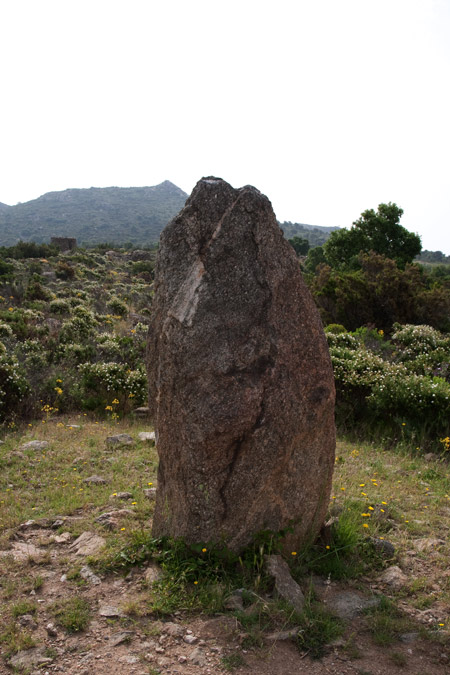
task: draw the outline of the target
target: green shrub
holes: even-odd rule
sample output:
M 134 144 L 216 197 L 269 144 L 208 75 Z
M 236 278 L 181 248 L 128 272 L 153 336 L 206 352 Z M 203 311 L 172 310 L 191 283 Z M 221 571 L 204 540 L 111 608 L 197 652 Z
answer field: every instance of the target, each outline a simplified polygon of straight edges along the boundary
M 5 422 L 12 413 L 17 413 L 19 409 L 19 404 L 29 391 L 29 386 L 22 369 L 16 357 L 0 353 L 0 422 Z
M 128 313 L 128 308 L 125 302 L 119 298 L 113 295 L 107 303 L 107 309 L 113 314 L 119 316 L 126 316 Z
M 130 370 L 127 364 L 111 362 L 93 364 L 87 363 L 79 365 L 79 372 L 81 376 L 80 388 L 82 396 L 88 404 L 89 408 L 103 408 L 114 399 L 119 400 L 118 409 L 124 412 L 136 406 L 143 405 L 147 399 L 147 378 L 145 370 L 142 365 L 134 370 Z
M 55 268 L 55 275 L 58 279 L 65 280 L 72 280 L 75 276 L 75 269 L 68 263 L 64 261 L 59 261 Z
M 10 325 L 6 323 L 2 322 L 0 322 L 0 338 L 5 338 L 9 337 L 13 335 L 13 331 Z
M 69 305 L 68 301 L 62 298 L 56 298 L 50 302 L 49 307 L 51 313 L 56 314 L 69 314 L 71 310 L 70 303 Z

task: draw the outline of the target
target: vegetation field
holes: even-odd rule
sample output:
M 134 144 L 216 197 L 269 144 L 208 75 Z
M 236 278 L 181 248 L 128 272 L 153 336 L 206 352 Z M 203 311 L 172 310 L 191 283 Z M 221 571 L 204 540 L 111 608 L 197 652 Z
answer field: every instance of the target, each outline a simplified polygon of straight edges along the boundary
M 445 273 L 435 285 L 416 264 L 402 266 L 376 252 L 353 258 L 354 269 L 333 268 L 323 261 L 305 275 L 324 319 L 336 381 L 339 440 L 328 520 L 318 541 L 304 551 L 291 551 L 289 569 L 305 595 L 304 610 L 296 613 L 277 597 L 263 557 L 277 551 L 277 535 L 265 532 L 238 558 L 206 541 L 191 549 L 177 543 L 150 537 L 157 477 L 157 452 L 147 434 L 152 431 L 138 409 L 147 403 L 146 340 L 151 311 L 156 250 L 102 246 L 63 253 L 47 245 L 22 243 L 0 251 L 0 643 L 4 672 L 45 668 L 67 673 L 88 672 L 94 662 L 98 673 L 214 672 L 261 673 L 352 673 L 391 674 L 401 668 L 412 673 L 442 673 L 448 666 L 450 579 L 448 568 L 450 499 L 450 335 L 446 332 L 448 285 Z M 392 303 L 380 285 L 386 269 L 414 306 L 414 320 L 403 321 L 407 310 Z M 360 298 L 374 297 L 371 319 L 384 307 L 383 322 L 366 320 L 368 310 Z M 129 434 L 131 444 L 113 446 L 105 439 L 118 434 Z M 80 552 L 79 536 L 98 545 Z

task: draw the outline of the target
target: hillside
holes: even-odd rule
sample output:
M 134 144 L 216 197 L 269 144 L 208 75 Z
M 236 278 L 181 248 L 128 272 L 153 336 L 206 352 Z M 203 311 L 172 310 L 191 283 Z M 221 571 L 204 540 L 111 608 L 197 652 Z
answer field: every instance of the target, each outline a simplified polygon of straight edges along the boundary
M 79 244 L 93 244 L 102 242 L 121 243 L 130 242 L 140 245 L 152 244 L 158 240 L 160 232 L 170 220 L 183 206 L 188 195 L 168 180 L 154 187 L 68 189 L 63 191 L 47 193 L 35 200 L 13 206 L 0 205 L 0 245 L 9 246 L 20 240 L 33 241 L 40 243 L 50 241 L 51 236 L 68 236 L 77 238 Z
M 40 243 L 49 242 L 52 236 L 76 237 L 79 245 L 90 245 L 107 242 L 123 245 L 128 242 L 142 246 L 156 243 L 163 228 L 182 208 L 188 195 L 168 180 L 152 187 L 70 189 L 46 193 L 37 199 L 11 206 L 0 202 L 0 246 L 12 246 L 20 240 Z M 339 228 L 306 225 L 287 221 L 280 224 L 287 238 L 299 235 L 307 239 L 312 247 L 322 245 L 333 230 Z
M 326 242 L 332 231 L 340 229 L 339 227 L 323 226 L 316 226 L 300 223 L 293 223 L 288 221 L 279 224 L 288 240 L 296 235 L 305 239 L 309 242 L 311 248 L 317 246 L 321 246 Z

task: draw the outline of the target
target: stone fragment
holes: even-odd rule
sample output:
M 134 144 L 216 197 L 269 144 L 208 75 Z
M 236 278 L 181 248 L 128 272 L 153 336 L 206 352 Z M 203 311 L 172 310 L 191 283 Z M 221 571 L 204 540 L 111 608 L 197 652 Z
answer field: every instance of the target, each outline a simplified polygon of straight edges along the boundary
M 431 538 L 426 538 L 414 540 L 413 542 L 415 549 L 419 552 L 427 552 L 438 549 L 445 544 L 445 541 L 441 539 L 433 537 L 429 537 Z
M 370 539 L 378 553 L 386 558 L 392 558 L 395 553 L 395 548 L 393 544 L 387 540 L 374 537 L 371 537 Z
M 129 665 L 133 665 L 139 663 L 140 659 L 136 656 L 130 655 L 126 655 L 124 656 L 123 656 L 118 659 L 120 663 L 128 664 Z
M 10 550 L 0 551 L 0 557 L 5 557 L 12 556 L 16 562 L 25 562 L 31 559 L 32 560 L 38 561 L 46 554 L 45 550 L 38 548 L 32 544 L 27 542 L 12 542 Z
M 38 528 L 41 526 L 35 520 L 31 519 L 30 519 L 22 523 L 18 526 L 18 529 L 23 530 L 28 530 Z
M 407 632 L 409 633 L 404 633 L 399 635 L 399 639 L 401 642 L 409 644 L 414 642 L 418 640 L 419 638 L 419 633 L 417 632 Z
M 62 526 L 65 522 L 66 518 L 56 518 L 58 519 L 54 520 L 50 526 L 53 529 L 57 529 Z
M 125 491 L 121 492 L 113 493 L 110 497 L 110 499 L 118 499 L 125 500 L 132 499 L 134 495 L 130 492 L 126 492 Z
M 168 668 L 171 664 L 172 663 L 170 658 L 161 656 L 157 660 L 157 665 L 162 668 Z
M 143 492 L 145 497 L 151 500 L 155 500 L 156 498 L 156 492 L 157 492 L 156 488 L 147 488 L 143 490 Z
M 49 446 L 49 442 L 45 441 L 34 440 L 26 443 L 20 446 L 22 450 L 23 449 L 30 449 L 40 451 L 47 449 Z
M 199 639 L 195 636 L 190 634 L 186 634 L 183 638 L 183 641 L 187 644 L 191 645 L 196 643 L 198 640 Z
M 110 646 L 117 646 L 124 643 L 130 642 L 132 638 L 135 634 L 134 631 L 122 631 L 111 635 L 109 642 Z
M 109 605 L 102 605 L 99 610 L 99 615 L 103 617 L 110 618 L 123 617 L 124 613 L 116 607 Z
M 60 544 L 65 544 L 70 542 L 72 538 L 72 536 L 70 532 L 64 532 L 60 535 L 56 535 L 52 537 L 52 539 L 55 543 Z
M 292 577 L 290 573 L 289 567 L 285 560 L 279 555 L 265 555 L 267 572 L 275 579 L 275 588 L 278 594 L 298 612 L 302 612 L 305 600 L 303 593 L 298 585 Z
M 288 630 L 280 631 L 276 631 L 271 633 L 264 636 L 267 641 L 271 642 L 275 642 L 279 641 L 288 640 L 296 637 L 301 627 L 295 627 Z
M 35 620 L 33 616 L 29 614 L 24 614 L 24 615 L 19 616 L 18 621 L 22 626 L 30 628 L 31 630 L 35 630 L 36 629 L 38 625 Z
M 206 656 L 204 652 L 201 648 L 198 647 L 189 654 L 188 659 L 193 665 L 197 665 L 203 667 L 207 665 L 207 661 Z
M 115 529 L 119 526 L 119 522 L 121 518 L 126 517 L 134 517 L 135 513 L 129 509 L 119 509 L 101 514 L 94 521 L 98 522 L 108 529 Z
M 380 601 L 378 597 L 366 598 L 353 591 L 343 591 L 326 600 L 326 603 L 330 610 L 339 617 L 345 620 L 352 619 L 361 614 L 367 609 L 378 605 Z
M 172 637 L 183 637 L 184 633 L 184 629 L 181 625 L 171 622 L 166 622 L 162 627 L 162 632 Z
M 145 573 L 145 581 L 151 586 L 162 577 L 162 569 L 155 564 L 150 564 Z M 172 624 L 168 623 L 170 624 L 166 624 L 166 627 L 172 626 L 176 626 L 179 628 L 178 624 Z M 164 632 L 168 632 L 168 630 L 164 629 Z
M 155 432 L 140 432 L 138 435 L 139 440 L 146 442 L 155 442 Z
M 106 438 L 106 445 L 110 447 L 117 447 L 130 445 L 134 445 L 134 439 L 129 435 L 124 433 L 110 436 Z
M 53 659 L 44 655 L 44 648 L 33 648 L 20 651 L 10 658 L 9 662 L 12 667 L 18 670 L 28 670 L 32 668 L 53 663 Z
M 135 408 L 133 412 L 136 416 L 141 418 L 145 418 L 149 416 L 149 407 L 145 406 L 140 406 L 142 407 Z
M 100 476 L 96 475 L 92 475 L 92 476 L 86 478 L 81 481 L 85 484 L 98 485 L 102 485 L 107 483 L 107 480 Z
M 89 566 L 83 566 L 80 571 L 80 575 L 84 580 L 93 585 L 97 585 L 101 584 L 101 579 L 91 570 Z
M 242 591 L 235 591 L 228 597 L 224 603 L 225 608 L 231 611 L 243 611 L 244 608 L 242 596 Z
M 58 633 L 53 623 L 49 622 L 46 626 L 45 628 L 47 633 L 50 637 L 57 637 Z
M 85 556 L 94 555 L 100 551 L 105 546 L 106 542 L 102 537 L 92 532 L 85 531 L 71 544 L 69 548 L 75 551 L 76 555 Z
M 408 582 L 408 578 L 402 571 L 398 566 L 391 566 L 384 571 L 380 578 L 381 582 L 390 586 L 395 589 L 399 589 L 403 587 Z
M 334 414 L 334 380 L 328 349 L 318 311 L 303 280 L 295 254 L 278 225 L 269 200 L 249 185 L 237 191 L 220 179 L 201 179 L 180 214 L 167 226 L 161 236 L 156 269 L 155 292 L 149 336 L 148 362 L 150 411 L 158 438 L 159 470 L 153 535 L 183 538 L 186 542 L 223 541 L 236 552 L 249 543 L 255 533 L 268 529 L 276 532 L 293 525 L 283 542 L 287 551 L 297 550 L 305 541 L 314 539 L 324 521 L 330 493 L 335 443 Z

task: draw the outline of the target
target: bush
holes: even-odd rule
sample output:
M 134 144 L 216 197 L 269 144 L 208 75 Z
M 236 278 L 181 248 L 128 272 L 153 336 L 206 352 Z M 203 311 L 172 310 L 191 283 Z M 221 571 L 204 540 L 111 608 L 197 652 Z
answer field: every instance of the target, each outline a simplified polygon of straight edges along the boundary
M 60 298 L 56 298 L 50 302 L 49 307 L 51 313 L 61 315 L 66 314 L 70 314 L 71 308 L 67 300 Z
M 118 316 L 126 316 L 128 313 L 128 309 L 126 303 L 119 298 L 113 295 L 107 303 L 107 307 L 109 311 Z
M 20 403 L 29 391 L 29 386 L 17 359 L 15 357 L 0 353 L 0 422 L 6 421 L 11 414 L 17 413 Z
M 55 268 L 55 275 L 58 279 L 65 280 L 69 280 L 75 278 L 75 269 L 68 263 L 63 261 L 59 261 Z
M 127 364 L 108 362 L 95 364 L 87 363 L 79 365 L 79 371 L 81 378 L 80 389 L 82 398 L 89 409 L 104 409 L 113 399 L 119 401 L 118 408 L 121 412 L 125 412 L 136 406 L 143 405 L 147 399 L 147 377 L 143 365 L 134 370 L 130 370 Z
M 407 439 L 413 441 L 437 443 L 438 438 L 447 435 L 450 416 L 450 384 L 445 379 L 434 375 L 433 368 L 440 373 L 448 374 L 449 351 L 447 347 L 449 339 L 428 326 L 397 326 L 392 340 L 398 351 L 393 351 L 389 343 L 385 342 L 381 331 L 370 329 L 361 329 L 352 335 L 348 333 L 327 333 L 336 384 L 336 415 L 338 424 L 346 430 L 358 428 L 366 433 L 382 431 L 390 436 L 392 440 Z

